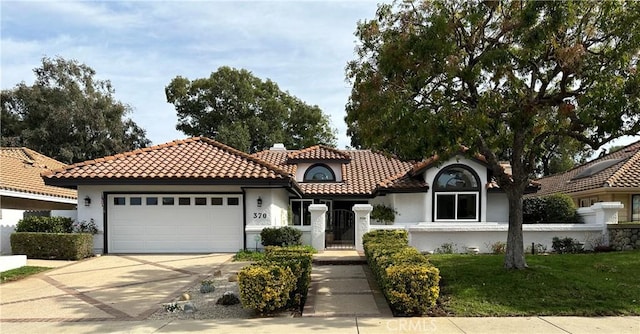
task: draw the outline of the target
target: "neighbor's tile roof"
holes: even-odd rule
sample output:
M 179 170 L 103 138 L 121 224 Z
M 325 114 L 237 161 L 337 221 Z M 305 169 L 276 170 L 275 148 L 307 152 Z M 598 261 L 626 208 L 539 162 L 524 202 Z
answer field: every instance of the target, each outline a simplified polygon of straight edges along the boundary
M 322 145 L 316 145 L 307 148 L 295 151 L 290 151 L 288 155 L 288 162 L 315 161 L 342 161 L 346 162 L 350 160 L 350 155 L 346 152 Z
M 272 179 L 289 180 L 289 173 L 279 168 L 245 153 L 210 139 L 202 137 L 187 138 L 151 147 L 79 163 L 60 170 L 43 175 L 51 183 L 56 183 L 56 180 L 65 180 L 67 185 L 69 180 L 149 180 L 215 179 L 219 180 L 230 179 Z
M 542 178 L 537 181 L 541 184 L 541 188 L 536 195 L 543 195 L 557 193 L 572 193 L 600 188 L 636 188 L 640 187 L 640 140 L 617 151 L 594 160 L 563 173 L 558 174 Z M 620 161 L 588 177 L 574 179 L 576 175 L 595 165 L 604 161 L 614 159 Z
M 21 147 L 4 147 L 0 149 L 0 189 L 33 194 L 64 198 L 67 199 L 77 199 L 77 192 L 74 190 L 53 186 L 45 185 L 44 181 L 40 176 L 42 172 L 50 171 L 56 169 L 63 168 L 67 165 L 27 148 Z
M 372 195 L 376 190 L 409 189 L 427 189 L 427 185 L 422 181 L 408 177 L 407 172 L 412 168 L 412 163 L 403 161 L 367 150 L 354 150 L 342 151 L 331 149 L 323 152 L 329 152 L 340 159 L 345 156 L 351 159 L 342 165 L 343 182 L 331 183 L 314 183 L 310 182 L 298 183 L 304 194 L 311 195 Z M 298 157 L 312 151 L 318 152 L 317 146 L 299 151 L 274 151 L 270 150 L 258 152 L 254 156 L 286 170 L 292 174 L 295 174 L 297 167 L 289 158 Z

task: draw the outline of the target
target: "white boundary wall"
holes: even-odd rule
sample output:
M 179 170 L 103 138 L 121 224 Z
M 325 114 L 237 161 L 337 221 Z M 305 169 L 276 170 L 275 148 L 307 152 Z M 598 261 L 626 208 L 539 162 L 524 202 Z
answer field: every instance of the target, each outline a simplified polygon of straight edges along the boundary
M 507 242 L 508 223 L 437 223 L 429 222 L 423 223 L 383 226 L 385 225 L 371 225 L 370 229 L 406 229 L 409 233 L 410 245 L 423 252 L 431 252 L 445 244 L 452 244 L 454 252 L 467 252 L 467 248 L 478 248 L 481 253 L 490 253 L 492 245 L 497 242 Z M 539 244 L 551 251 L 552 237 L 571 237 L 584 244 L 585 249 L 590 249 L 599 244 L 608 244 L 607 224 L 616 224 L 618 219 L 617 210 L 624 206 L 618 202 L 601 202 L 587 208 L 582 208 L 577 211 L 583 218 L 584 224 L 523 224 L 523 233 L 524 247 L 530 249 L 532 244 Z

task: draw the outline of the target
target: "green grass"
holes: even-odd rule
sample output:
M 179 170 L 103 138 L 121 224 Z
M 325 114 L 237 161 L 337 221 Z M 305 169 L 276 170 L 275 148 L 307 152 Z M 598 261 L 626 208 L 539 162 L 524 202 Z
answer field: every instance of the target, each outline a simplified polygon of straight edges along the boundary
M 233 259 L 233 261 L 237 262 L 242 261 L 258 261 L 263 259 L 265 255 L 264 252 L 259 251 L 247 250 L 239 250 L 235 255 Z
M 434 313 L 459 316 L 516 316 L 549 315 L 599 316 L 610 315 L 640 315 L 640 251 L 626 252 L 526 256 L 529 268 L 524 270 L 503 270 L 503 255 L 431 255 L 430 260 L 441 272 L 441 289 L 438 309 Z
M 4 283 L 6 282 L 19 280 L 32 275 L 51 269 L 51 268 L 47 267 L 29 266 L 24 266 L 22 267 L 6 271 L 0 273 L 0 283 Z

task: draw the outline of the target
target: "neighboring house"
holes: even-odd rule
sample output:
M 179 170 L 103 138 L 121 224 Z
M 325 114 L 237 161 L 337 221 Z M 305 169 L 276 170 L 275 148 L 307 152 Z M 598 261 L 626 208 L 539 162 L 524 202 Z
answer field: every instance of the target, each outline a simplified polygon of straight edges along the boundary
M 77 194 L 75 190 L 45 185 L 40 173 L 66 167 L 67 165 L 27 148 L 21 147 L 1 147 L 0 152 L 0 248 L 1 254 L 10 254 L 11 250 L 9 238 L 18 220 L 22 219 L 25 211 L 49 211 L 54 210 L 54 214 L 74 217 L 74 213 L 66 210 L 75 210 L 77 202 Z
M 45 183 L 49 185 L 76 188 L 81 202 L 88 201 L 91 205 L 78 207 L 78 220 L 94 220 L 101 232 L 95 239 L 96 252 L 116 253 L 203 252 L 234 252 L 242 248 L 258 248 L 259 241 L 256 237 L 264 226 L 294 225 L 304 231 L 307 244 L 311 229 L 309 204 L 326 204 L 328 208 L 326 235 L 327 245 L 354 246 L 354 215 L 351 208 L 356 204 L 383 204 L 397 211 L 395 227 L 426 226 L 469 226 L 473 229 L 486 225 L 495 228 L 498 224 L 505 232 L 508 219 L 508 204 L 506 196 L 493 182 L 491 171 L 481 158 L 467 158 L 461 155 L 446 161 L 438 161 L 437 157 L 416 164 L 366 150 L 339 150 L 323 146 L 315 146 L 296 151 L 286 150 L 280 143 L 269 150 L 250 155 L 207 138 L 196 137 L 76 164 L 44 175 Z
M 578 207 L 588 207 L 598 202 L 621 202 L 625 207 L 618 212 L 618 218 L 620 222 L 633 221 L 640 221 L 640 140 L 612 153 L 603 156 L 565 172 L 539 179 L 541 187 L 536 196 L 558 193 L 564 193 L 570 195 Z

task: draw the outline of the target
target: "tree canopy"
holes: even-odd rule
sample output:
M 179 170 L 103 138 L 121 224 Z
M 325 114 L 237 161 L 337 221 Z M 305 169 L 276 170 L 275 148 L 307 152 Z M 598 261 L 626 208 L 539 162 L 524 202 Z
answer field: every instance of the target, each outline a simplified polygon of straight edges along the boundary
M 73 163 L 144 147 L 150 144 L 143 129 L 130 119 L 125 116 L 131 112 L 131 107 L 113 98 L 115 91 L 108 80 L 98 80 L 94 78 L 95 72 L 92 68 L 75 60 L 66 60 L 60 57 L 52 59 L 45 57 L 42 61 L 42 66 L 34 69 L 36 79 L 32 86 L 21 82 L 12 89 L 1 90 L 2 146 L 25 146 L 65 163 Z
M 317 144 L 335 145 L 336 138 L 328 117 L 318 106 L 311 106 L 286 92 L 281 91 L 276 83 L 268 79 L 264 81 L 246 70 L 227 67 L 221 67 L 208 77 L 192 80 L 179 76 L 173 79 L 166 88 L 167 101 L 175 106 L 178 116 L 177 129 L 191 136 L 203 136 L 210 137 L 238 149 L 251 153 L 270 148 L 275 143 L 284 143 L 287 148 L 297 149 Z
M 480 153 L 485 157 L 499 185 L 506 193 L 509 200 L 509 229 L 505 262 L 506 268 L 523 268 L 527 266 L 523 254 L 522 231 L 522 196 L 548 147 L 569 138 L 596 148 L 622 135 L 637 134 L 640 130 L 640 78 L 637 72 L 640 47 L 640 1 L 481 1 L 451 0 L 447 1 L 404 1 L 379 6 L 375 19 L 360 22 L 355 35 L 359 38 L 356 58 L 347 65 L 347 76 L 353 84 L 345 119 L 354 145 L 383 150 L 407 158 L 420 158 L 437 153 L 442 157 L 458 152 L 461 145 L 468 147 L 468 154 Z M 507 175 L 499 162 L 503 157 L 510 161 L 513 175 Z

